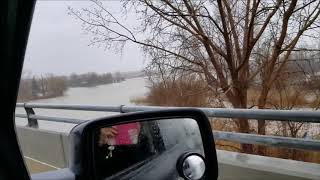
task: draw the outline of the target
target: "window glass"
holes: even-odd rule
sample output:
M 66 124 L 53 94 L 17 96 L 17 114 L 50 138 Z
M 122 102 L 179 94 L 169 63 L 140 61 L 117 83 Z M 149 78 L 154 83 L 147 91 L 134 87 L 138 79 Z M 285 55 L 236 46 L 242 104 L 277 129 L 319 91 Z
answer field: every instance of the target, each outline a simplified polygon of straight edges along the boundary
M 216 147 L 224 152 L 244 153 L 276 158 L 316 163 L 320 163 L 318 146 L 311 146 L 306 143 L 298 147 L 292 138 L 297 138 L 299 142 L 320 141 L 320 126 L 316 118 L 310 122 L 305 119 L 276 121 L 272 118 L 250 119 L 246 116 L 227 118 L 226 114 L 232 114 L 230 109 L 265 109 L 294 111 L 299 110 L 305 111 L 319 112 L 320 104 L 320 10 L 320 2 L 315 0 L 275 0 L 271 1 L 203 0 L 158 0 L 94 0 L 90 1 L 46 0 L 36 2 L 20 85 L 16 113 L 16 127 L 21 148 L 30 172 L 35 173 L 67 167 L 69 159 L 69 144 L 67 136 L 72 128 L 77 124 L 90 119 L 121 113 L 122 106 L 203 107 L 210 117 L 210 122 L 216 138 Z M 168 122 L 159 122 L 159 128 L 150 127 L 153 131 L 167 132 L 162 138 L 163 143 L 151 148 L 153 153 L 161 153 L 164 149 L 173 147 L 185 137 L 194 134 L 192 125 L 181 125 L 181 129 L 176 129 L 179 125 Z M 234 132 L 248 134 L 249 140 L 243 138 Z M 285 143 L 281 139 L 276 141 L 279 136 L 285 138 Z M 264 138 L 256 141 L 256 135 Z M 229 171 L 220 173 L 227 176 Z M 187 146 L 196 146 L 190 142 Z M 213 110 L 207 108 L 223 108 Z M 217 115 L 224 118 L 211 117 Z
M 147 91 L 147 79 L 143 70 L 145 66 L 144 56 L 140 48 L 134 44 L 128 44 L 122 51 L 92 44 L 91 35 L 85 30 L 81 21 L 71 13 L 71 9 L 81 11 L 85 8 L 90 8 L 95 4 L 90 1 L 37 1 L 33 17 L 27 48 L 19 90 L 18 105 L 16 109 L 16 118 L 17 132 L 20 144 L 26 163 L 31 174 L 68 167 L 69 156 L 68 133 L 77 123 L 64 123 L 38 118 L 26 118 L 27 114 L 39 116 L 66 118 L 77 120 L 85 120 L 118 113 L 110 112 L 79 111 L 37 108 L 24 108 L 23 103 L 67 105 L 83 105 L 104 106 L 135 105 L 133 100 L 144 96 Z M 108 6 L 119 18 L 121 14 L 118 10 L 121 5 L 120 1 L 105 1 L 104 5 Z M 133 22 L 134 14 L 126 22 Z

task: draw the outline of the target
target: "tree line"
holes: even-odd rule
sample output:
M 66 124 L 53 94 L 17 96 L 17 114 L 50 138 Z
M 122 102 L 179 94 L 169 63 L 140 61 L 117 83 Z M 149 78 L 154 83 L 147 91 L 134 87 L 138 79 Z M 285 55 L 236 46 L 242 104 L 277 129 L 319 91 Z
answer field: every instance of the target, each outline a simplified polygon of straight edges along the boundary
M 80 74 L 73 73 L 69 76 L 58 76 L 51 74 L 36 76 L 31 77 L 29 74 L 21 79 L 20 84 L 18 96 L 18 101 L 22 102 L 31 100 L 40 99 L 50 98 L 54 97 L 63 96 L 66 90 L 70 87 L 93 87 L 98 85 L 114 83 L 118 83 L 124 81 L 125 79 L 121 73 L 119 72 L 113 74 L 111 73 L 98 74 L 94 72 L 88 72 L 90 73 Z
M 74 73 L 69 76 L 67 80 L 68 80 L 68 85 L 71 87 L 90 87 L 99 85 L 104 84 L 116 83 L 124 81 L 125 79 L 121 74 L 120 72 L 114 73 L 115 74 L 110 73 L 98 74 L 94 72 L 88 72 L 90 73 L 82 74 L 76 74 Z
M 67 89 L 68 89 L 66 77 L 62 76 L 55 76 L 51 74 L 44 76 L 42 75 L 38 77 L 33 76 L 32 78 L 25 78 L 21 79 L 19 89 L 18 97 L 18 101 L 25 101 L 37 99 L 51 98 L 52 97 L 62 96 Z

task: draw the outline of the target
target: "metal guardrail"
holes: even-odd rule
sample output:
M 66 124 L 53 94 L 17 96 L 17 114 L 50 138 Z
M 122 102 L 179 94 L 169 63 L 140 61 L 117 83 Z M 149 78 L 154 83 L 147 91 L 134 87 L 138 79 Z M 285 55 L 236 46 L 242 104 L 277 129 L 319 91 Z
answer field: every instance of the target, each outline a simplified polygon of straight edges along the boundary
M 38 120 L 44 120 L 58 122 L 78 124 L 87 121 L 82 119 L 65 118 L 55 117 L 36 115 L 33 108 L 44 109 L 72 110 L 89 111 L 117 112 L 122 113 L 155 110 L 185 108 L 187 107 L 169 107 L 147 106 L 126 106 L 122 105 L 118 106 L 103 106 L 81 105 L 45 104 L 23 103 L 17 103 L 16 107 L 24 108 L 26 110 L 26 114 L 16 114 L 16 117 L 24 118 L 28 118 L 28 126 L 38 128 Z M 320 123 L 320 111 L 282 110 L 272 110 L 250 109 L 237 109 L 215 108 L 197 108 L 206 113 L 208 117 L 233 118 L 246 118 L 254 120 L 286 121 L 299 122 Z M 212 131 L 216 140 L 224 140 L 250 144 L 256 144 L 269 146 L 284 147 L 288 148 L 309 150 L 320 151 L 320 141 L 316 140 L 297 138 L 263 135 L 230 132 L 216 131 Z

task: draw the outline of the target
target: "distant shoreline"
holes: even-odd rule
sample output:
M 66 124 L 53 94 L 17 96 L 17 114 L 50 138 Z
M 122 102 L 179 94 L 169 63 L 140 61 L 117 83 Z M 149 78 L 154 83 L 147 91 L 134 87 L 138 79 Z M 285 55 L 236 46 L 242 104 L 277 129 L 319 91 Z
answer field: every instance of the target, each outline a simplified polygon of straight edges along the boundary
M 18 97 L 17 102 L 26 102 L 31 101 L 44 99 L 48 99 L 53 98 L 60 97 L 64 96 L 64 92 L 62 95 L 54 95 L 42 96 L 30 98 L 23 98 L 19 99 Z
M 56 98 L 65 96 L 65 92 L 72 88 L 93 88 L 101 86 L 115 84 L 125 82 L 126 80 L 140 78 L 144 78 L 148 76 L 140 76 L 138 77 L 131 77 L 127 78 L 120 82 L 108 83 L 99 84 L 90 86 L 68 86 L 68 89 L 64 92 L 62 93 L 64 94 L 54 94 L 45 96 L 41 96 L 30 98 L 19 98 L 18 97 L 17 102 L 27 102 L 39 100 L 45 99 Z

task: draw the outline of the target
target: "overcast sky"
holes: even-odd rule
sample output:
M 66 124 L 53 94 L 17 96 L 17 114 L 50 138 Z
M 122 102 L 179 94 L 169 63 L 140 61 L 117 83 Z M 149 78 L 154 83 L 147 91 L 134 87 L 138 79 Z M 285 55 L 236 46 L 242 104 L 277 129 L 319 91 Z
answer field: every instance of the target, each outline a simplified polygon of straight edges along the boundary
M 106 72 L 127 71 L 142 70 L 146 63 L 143 54 L 139 48 L 133 44 L 126 46 L 122 54 L 107 49 L 89 46 L 90 40 L 90 36 L 83 31 L 80 22 L 68 14 L 68 6 L 75 8 L 88 7 L 92 4 L 92 2 L 84 1 L 74 1 L 70 2 L 62 1 L 38 1 L 35 8 L 24 64 L 24 70 L 31 72 L 35 75 L 50 73 L 61 75 L 67 75 L 74 72 L 76 73 L 95 72 L 101 73 Z M 121 5 L 119 1 L 107 1 L 108 9 L 119 10 Z M 137 18 L 132 15 L 130 18 L 130 23 L 138 23 L 133 21 Z
M 101 47 L 88 46 L 92 37 L 84 32 L 81 26 L 81 22 L 74 17 L 68 14 L 68 7 L 79 9 L 92 6 L 93 2 L 82 0 L 79 1 L 47 0 L 38 1 L 36 5 L 28 43 L 24 66 L 24 71 L 30 72 L 34 75 L 38 75 L 50 73 L 61 75 L 68 75 L 72 73 L 80 73 L 93 72 L 102 73 L 109 72 L 142 70 L 148 61 L 144 56 L 142 52 L 138 46 L 134 44 L 130 44 L 125 47 L 122 54 L 111 50 L 105 49 Z M 132 27 L 139 25 L 136 15 L 133 13 L 129 14 L 125 20 L 123 14 L 119 13 L 122 5 L 120 0 L 103 1 L 107 9 L 118 18 L 122 19 L 122 23 Z M 315 44 L 309 38 L 303 37 L 299 44 Z

